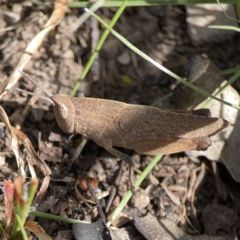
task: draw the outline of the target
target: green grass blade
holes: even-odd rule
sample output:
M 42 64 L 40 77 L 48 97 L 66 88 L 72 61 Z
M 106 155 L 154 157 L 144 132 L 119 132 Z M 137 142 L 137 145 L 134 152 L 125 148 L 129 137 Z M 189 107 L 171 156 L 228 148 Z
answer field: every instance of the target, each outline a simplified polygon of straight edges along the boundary
M 135 188 L 139 187 L 142 182 L 146 177 L 152 170 L 157 163 L 161 160 L 162 156 L 163 155 L 158 155 L 154 157 L 154 158 L 151 162 L 144 170 L 137 180 L 136 181 L 134 185 Z M 124 197 L 120 203 L 114 211 L 110 220 L 107 225 L 110 226 L 113 221 L 114 223 L 114 221 L 118 215 L 120 213 L 127 203 L 132 196 L 133 195 L 133 191 L 129 190 Z
M 230 30 L 240 32 L 240 28 L 231 26 L 217 25 L 210 25 L 212 26 L 208 26 L 208 28 L 217 29 Z
M 163 97 L 157 100 L 153 103 L 152 102 L 151 106 L 156 107 L 157 106 L 164 101 L 173 96 L 173 93 L 171 92 L 169 93 Z
M 240 1 L 239 0 L 235 0 L 235 3 L 234 1 L 236 10 L 238 16 L 239 22 L 240 20 Z
M 23 223 L 21 217 L 17 214 L 14 216 L 16 217 L 16 221 L 20 229 L 20 231 L 22 235 L 23 240 L 28 240 L 28 238 L 25 230 L 23 224 L 24 226 L 24 221 Z M 14 240 L 17 238 L 12 238 L 10 239 Z
M 219 5 L 226 17 L 235 21 L 238 21 L 239 23 L 239 20 L 228 15 L 227 13 L 224 9 L 221 4 L 223 3 L 221 0 L 221 2 L 218 0 L 215 1 L 219 4 Z M 235 0 L 234 2 L 237 6 L 237 1 L 240 2 L 238 1 L 240 0 Z
M 235 67 L 227 69 L 220 71 L 220 72 L 222 76 L 238 72 L 240 71 L 240 67 L 238 66 L 239 67 Z M 156 101 L 151 104 L 151 106 L 157 106 L 161 103 L 168 99 L 169 98 L 173 96 L 173 93 L 171 92 L 169 93 L 165 96 L 161 98 L 156 100 Z M 229 80 L 227 81 L 231 83 L 227 85 L 232 85 L 235 80 L 232 82 L 233 81 L 229 79 Z
M 102 35 L 94 51 L 85 67 L 79 79 L 75 85 L 73 90 L 70 95 L 72 97 L 74 97 L 82 81 L 86 76 L 90 69 L 94 61 L 99 53 L 100 49 L 101 49 L 103 44 L 108 36 L 110 32 L 110 30 L 106 28 L 106 29 Z M 125 9 L 128 1 L 125 0 L 122 4 L 121 6 L 115 14 L 110 23 L 109 26 L 111 28 L 116 24 L 117 20 L 118 20 Z
M 4 237 L 2 238 L 5 239 L 5 234 L 6 236 L 5 232 L 5 228 L 3 227 L 3 223 L 0 223 L 0 237 Z
M 220 95 L 224 90 L 227 86 L 232 85 L 240 76 L 240 71 L 237 72 L 230 78 L 229 79 L 225 85 L 219 89 L 215 95 L 216 96 Z M 203 108 L 205 108 L 209 107 L 210 103 L 211 105 L 212 99 L 209 99 L 203 106 Z
M 146 60 L 150 62 L 155 66 L 175 79 L 188 87 L 201 94 L 207 97 L 209 97 L 222 103 L 237 109 L 240 110 L 240 107 L 228 102 L 222 100 L 198 88 L 192 84 L 181 78 L 177 75 L 170 71 L 166 68 L 155 61 L 147 55 L 141 51 L 133 45 L 130 42 L 108 26 L 100 17 L 95 14 L 91 12 L 87 9 L 84 10 L 88 11 L 93 16 L 102 24 L 111 31 L 112 34 L 116 37 L 128 47 L 133 51 Z
M 64 217 L 54 215 L 40 212 L 36 211 L 29 211 L 29 215 L 31 215 L 44 218 L 48 219 L 52 219 L 52 220 L 64 222 L 69 223 L 75 224 L 78 223 L 82 223 L 89 224 L 89 222 L 77 220 L 76 219 L 72 219 Z
M 199 3 L 203 4 L 216 3 L 216 0 L 200 0 L 202 1 L 196 0 L 131 0 L 129 1 L 128 2 L 127 7 L 132 7 L 137 6 L 135 7 L 143 6 L 147 6 L 166 5 L 178 5 L 195 4 L 199 4 Z M 81 8 L 88 7 L 92 5 L 93 4 L 88 1 L 81 1 L 77 2 L 72 2 L 68 3 L 68 7 L 71 8 Z M 106 1 L 103 5 L 103 7 L 117 7 L 121 6 L 122 2 L 121 0 L 117 0 L 113 1 Z M 221 4 L 225 3 L 232 4 L 240 0 L 221 0 Z
M 84 14 L 86 13 L 82 14 L 78 20 L 73 24 L 69 30 L 71 32 L 73 32 L 87 20 L 90 16 L 89 14 Z M 99 0 L 97 1 L 93 4 L 91 5 L 90 9 L 93 13 L 94 12 L 97 10 L 104 4 L 105 0 Z
M 18 184 L 16 184 L 16 180 L 15 182 L 15 186 L 17 185 L 17 187 L 19 192 L 19 196 L 17 196 L 17 203 L 14 212 L 16 217 L 17 216 L 19 217 L 15 219 L 11 233 L 11 239 L 16 239 L 22 231 L 22 229 L 25 223 L 28 216 L 29 209 L 31 205 L 35 195 L 36 191 L 37 191 L 38 181 L 37 179 L 32 179 L 30 184 L 29 187 L 27 198 L 26 200 L 24 196 L 25 195 L 23 185 L 19 179 L 17 179 Z M 20 188 L 22 188 L 21 194 L 23 194 L 20 197 Z M 19 183 L 20 181 L 20 185 Z
M 240 72 L 240 66 L 236 66 L 238 67 L 235 67 L 223 70 L 220 71 L 221 75 L 224 75 L 222 76 L 226 75 L 238 72 L 239 70 Z

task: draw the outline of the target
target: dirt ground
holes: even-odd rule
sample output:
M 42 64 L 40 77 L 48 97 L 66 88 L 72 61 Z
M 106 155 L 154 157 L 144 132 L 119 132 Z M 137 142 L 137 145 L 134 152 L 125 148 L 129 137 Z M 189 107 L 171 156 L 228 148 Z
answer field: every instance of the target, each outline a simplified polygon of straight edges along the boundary
M 133 212 L 140 217 L 150 213 L 157 217 L 171 220 L 187 233 L 193 235 L 206 234 L 212 236 L 221 236 L 231 239 L 240 237 L 240 184 L 235 182 L 222 164 L 216 163 L 219 179 L 213 170 L 215 165 L 206 158 L 190 158 L 182 152 L 178 154 L 167 155 L 157 164 L 149 177 L 142 184 L 140 189 L 124 211 L 129 216 Z M 68 159 L 80 140 L 80 136 L 67 135 L 57 126 L 51 105 L 40 98 L 31 108 L 21 125 L 21 129 L 29 138 L 42 159 L 46 161 L 52 172 L 50 185 L 38 211 L 94 222 L 100 218 L 94 204 L 86 205 L 75 191 L 75 181 L 80 175 L 89 174 L 99 182 L 98 192 L 110 191 L 121 164 L 118 160 L 93 142 L 89 141 L 76 161 L 70 167 Z M 114 29 L 155 60 L 181 77 L 186 77 L 185 67 L 194 55 L 206 55 L 220 70 L 238 66 L 240 61 L 239 34 L 228 41 L 221 43 L 206 43 L 200 46 L 194 46 L 187 35 L 186 26 L 186 12 L 183 6 L 127 8 Z M 132 52 L 111 34 L 104 45 L 94 66 L 81 84 L 77 96 L 82 92 L 88 97 L 116 100 L 128 103 L 150 105 L 170 92 L 177 84 L 175 80 Z M 27 75 L 38 82 L 49 92 L 70 94 L 74 86 L 91 54 L 94 39 L 93 30 L 100 34 L 105 29 L 92 19 L 87 21 L 72 35 L 67 34 L 66 28 L 75 22 L 82 12 L 82 9 L 72 9 L 66 15 L 59 26 L 46 38 L 38 52 L 34 54 L 24 70 Z M 30 3 L 20 4 L 12 4 L 8 1 L 1 6 L 0 19 L 0 28 L 14 26 L 9 31 L 0 31 L 0 80 L 2 84 L 12 72 L 19 60 L 27 45 L 41 29 L 53 10 L 45 6 L 37 6 Z M 9 132 L 0 124 L 0 148 L 1 154 L 0 183 L 7 179 L 15 180 L 18 170 L 14 155 L 10 147 Z M 7 113 L 12 125 L 18 126 L 29 96 L 14 90 L 4 96 L 1 105 Z M 59 237 L 61 232 L 67 232 L 72 229 L 72 225 L 50 220 L 35 218 L 50 236 L 56 239 L 74 239 L 74 237 Z M 128 189 L 128 166 L 124 165 L 123 172 L 111 209 L 115 208 Z M 132 151 L 123 150 L 133 158 L 135 169 L 142 171 L 154 157 L 140 155 Z M 116 12 L 115 8 L 106 8 L 97 12 L 108 22 Z M 32 83 L 23 79 L 17 83 L 19 88 L 33 91 L 34 87 Z M 165 108 L 174 108 L 174 103 L 172 99 L 159 106 Z M 78 190 L 88 199 L 92 196 L 88 191 Z M 108 196 L 99 200 L 104 210 Z M 237 80 L 233 86 L 239 93 L 240 85 Z M 145 238 L 138 233 L 138 239 Z M 39 173 L 40 182 L 43 176 Z M 145 200 L 138 201 L 138 197 Z M 139 174 L 135 172 L 135 178 Z

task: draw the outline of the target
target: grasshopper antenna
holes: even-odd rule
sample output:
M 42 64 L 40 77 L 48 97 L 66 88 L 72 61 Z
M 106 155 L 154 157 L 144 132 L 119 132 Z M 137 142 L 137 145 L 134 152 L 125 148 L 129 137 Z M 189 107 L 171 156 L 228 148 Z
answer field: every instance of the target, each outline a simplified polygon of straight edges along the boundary
M 46 90 L 40 85 L 35 81 L 29 77 L 24 73 L 19 70 L 20 74 L 21 74 L 27 79 L 33 83 L 33 84 L 39 88 L 50 98 L 52 98 L 53 94 L 50 93 Z
M 35 81 L 22 72 L 20 71 L 19 70 L 20 74 L 21 74 L 30 81 L 36 86 L 42 90 L 47 96 L 44 96 L 37 94 L 27 91 L 17 88 L 18 91 L 25 93 L 29 95 L 36 96 L 45 100 L 49 102 L 54 105 L 55 105 L 54 101 L 51 99 L 53 95 L 51 94 L 47 91 L 40 85 Z
M 17 88 L 15 89 L 21 92 L 25 93 L 29 95 L 38 97 L 43 99 L 54 105 L 56 104 L 51 100 L 51 98 L 41 95 L 37 94 L 27 91 L 24 90 L 19 88 Z

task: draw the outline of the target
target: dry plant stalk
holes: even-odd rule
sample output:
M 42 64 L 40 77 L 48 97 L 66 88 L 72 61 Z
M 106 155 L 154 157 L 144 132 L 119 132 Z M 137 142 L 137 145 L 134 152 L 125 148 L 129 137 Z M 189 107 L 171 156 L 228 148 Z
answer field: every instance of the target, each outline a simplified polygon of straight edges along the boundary
M 0 105 L 0 119 L 5 125 L 9 130 L 11 134 L 11 143 L 13 151 L 15 155 L 19 170 L 20 170 L 20 174 L 23 178 L 25 181 L 26 175 L 26 174 L 24 170 L 24 166 L 25 164 L 21 153 L 20 146 L 20 142 L 23 144 L 27 151 L 28 156 L 27 157 L 29 169 L 31 174 L 32 178 L 37 178 L 33 165 L 37 165 L 41 170 L 45 176 L 44 180 L 42 184 L 35 200 L 35 203 L 39 203 L 44 195 L 48 187 L 50 180 L 51 171 L 44 161 L 38 156 L 33 147 L 28 137 L 21 131 L 11 126 L 7 115 L 3 108 Z
M 0 98 L 10 89 L 16 84 L 19 79 L 20 79 L 21 75 L 19 71 L 23 70 L 28 61 L 30 60 L 34 53 L 38 50 L 45 38 L 61 21 L 67 11 L 67 6 L 68 0 L 56 0 L 54 6 L 54 10 L 51 16 L 48 21 L 44 26 L 42 30 L 36 35 L 28 45 L 15 68 L 12 73 L 6 81 L 6 82 L 1 85 L 0 88 Z

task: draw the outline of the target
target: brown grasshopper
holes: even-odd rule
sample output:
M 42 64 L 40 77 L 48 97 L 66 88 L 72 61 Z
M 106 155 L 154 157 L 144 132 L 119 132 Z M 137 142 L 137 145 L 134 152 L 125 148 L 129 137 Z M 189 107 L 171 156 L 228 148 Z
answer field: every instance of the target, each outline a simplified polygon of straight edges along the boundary
M 90 139 L 113 155 L 125 161 L 130 167 L 130 180 L 132 183 L 133 175 L 132 176 L 133 163 L 131 157 L 113 147 L 121 147 L 134 150 L 138 153 L 147 155 L 168 154 L 180 152 L 187 150 L 206 150 L 211 144 L 210 137 L 220 132 L 229 126 L 229 122 L 222 118 L 216 118 L 210 117 L 210 110 L 205 109 L 183 112 L 168 110 L 162 110 L 155 107 L 136 105 L 110 100 L 87 98 L 72 98 L 67 95 L 63 94 L 50 95 L 36 83 L 35 84 L 39 87 L 48 95 L 47 100 L 52 103 L 56 120 L 60 128 L 67 133 L 78 133 Z

